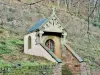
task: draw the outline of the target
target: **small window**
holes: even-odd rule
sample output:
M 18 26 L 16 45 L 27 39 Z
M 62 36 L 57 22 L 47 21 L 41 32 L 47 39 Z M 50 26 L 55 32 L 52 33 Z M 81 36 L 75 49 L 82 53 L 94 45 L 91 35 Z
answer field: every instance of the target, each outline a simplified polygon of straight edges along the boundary
M 45 45 L 51 50 L 52 50 L 53 53 L 54 51 L 54 41 L 50 39 L 46 41 Z
M 28 39 L 28 49 L 31 49 L 31 36 L 29 36 Z

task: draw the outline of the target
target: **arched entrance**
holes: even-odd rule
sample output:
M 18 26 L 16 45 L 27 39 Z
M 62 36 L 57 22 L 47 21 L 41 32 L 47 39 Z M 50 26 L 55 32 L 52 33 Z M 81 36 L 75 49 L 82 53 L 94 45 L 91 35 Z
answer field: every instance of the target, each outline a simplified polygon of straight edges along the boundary
M 53 53 L 54 51 L 54 41 L 52 39 L 48 39 L 45 43 L 46 46 L 51 50 L 52 50 Z

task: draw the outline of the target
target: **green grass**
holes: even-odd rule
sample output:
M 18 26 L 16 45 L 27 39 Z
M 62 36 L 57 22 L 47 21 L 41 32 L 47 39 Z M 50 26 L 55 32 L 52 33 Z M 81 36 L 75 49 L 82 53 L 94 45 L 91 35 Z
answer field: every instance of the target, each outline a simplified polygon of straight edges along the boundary
M 0 67 L 5 67 L 6 66 L 10 67 L 15 65 L 16 67 L 17 64 L 21 64 L 22 67 L 30 66 L 34 66 L 45 65 L 50 65 L 51 64 L 52 65 L 56 63 L 51 63 L 53 62 L 49 63 L 43 62 L 45 63 L 41 62 L 33 61 L 35 62 L 25 61 L 21 60 L 23 61 L 19 61 L 7 62 L 7 59 L 6 61 L 2 59 L 0 59 Z
M 32 63 L 34 62 L 25 61 L 27 62 L 23 61 L 16 61 L 12 63 L 9 63 L 3 60 L 0 60 L 0 75 L 37 75 L 35 74 L 40 75 L 44 75 L 42 74 L 45 70 L 46 74 L 47 75 L 51 75 L 52 73 L 53 65 L 54 67 L 55 63 L 49 64 L 45 63 L 47 64 L 41 63 L 41 64 L 37 62 Z
M 11 50 L 12 49 L 8 48 L 9 47 L 5 44 L 0 43 L 0 54 L 6 54 L 7 52 L 7 54 L 11 52 Z
M 10 53 L 14 50 L 15 50 L 20 46 L 18 45 L 23 45 L 23 43 L 24 45 L 23 40 L 15 39 L 9 39 L 5 41 L 0 41 L 0 54 L 6 54 Z
M 11 65 L 11 64 L 1 59 L 0 60 L 0 67 L 5 67 L 6 66 L 10 67 Z

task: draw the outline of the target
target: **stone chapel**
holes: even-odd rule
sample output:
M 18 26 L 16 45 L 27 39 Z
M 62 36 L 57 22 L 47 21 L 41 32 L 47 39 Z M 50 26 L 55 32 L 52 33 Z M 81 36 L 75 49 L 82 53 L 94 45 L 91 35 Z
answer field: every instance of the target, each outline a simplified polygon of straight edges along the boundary
M 33 25 L 28 31 L 30 33 L 26 35 L 24 37 L 24 53 L 37 56 L 43 57 L 53 62 L 60 63 L 65 62 L 68 67 L 69 67 L 72 72 L 74 72 L 76 67 L 77 69 L 78 67 L 78 71 L 76 70 L 78 72 L 80 69 L 80 63 L 83 61 L 81 57 L 79 57 L 79 55 L 74 52 L 75 51 L 71 49 L 66 43 L 67 32 L 62 25 L 60 21 L 55 12 L 55 10 L 53 7 L 53 11 L 51 15 L 50 16 L 50 17 L 42 19 L 35 23 L 34 27 Z

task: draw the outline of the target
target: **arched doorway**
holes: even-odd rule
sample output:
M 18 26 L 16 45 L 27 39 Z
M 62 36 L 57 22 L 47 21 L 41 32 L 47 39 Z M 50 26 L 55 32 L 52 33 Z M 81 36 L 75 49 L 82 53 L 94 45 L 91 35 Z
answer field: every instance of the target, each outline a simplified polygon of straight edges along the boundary
M 50 50 L 52 50 L 53 53 L 54 51 L 54 41 L 51 39 L 50 39 L 46 41 L 45 44 Z

